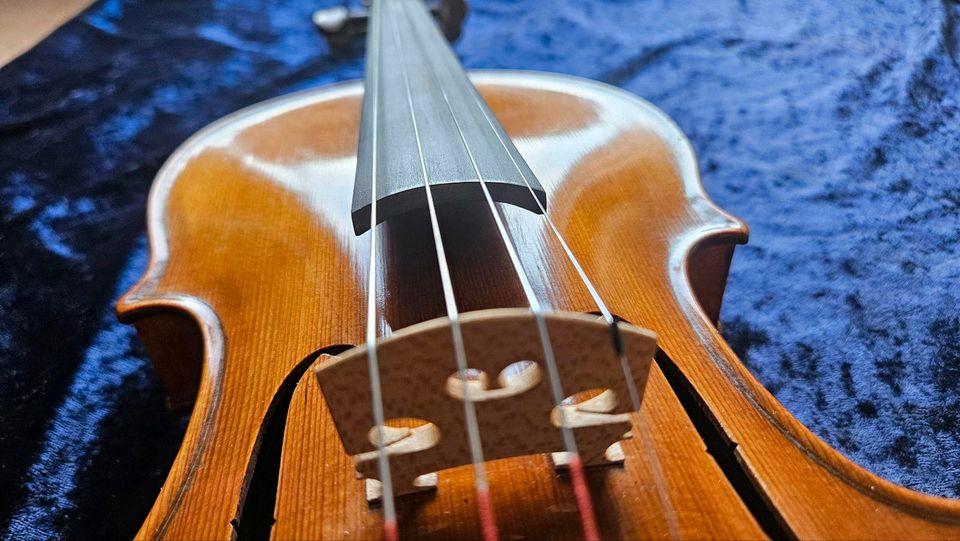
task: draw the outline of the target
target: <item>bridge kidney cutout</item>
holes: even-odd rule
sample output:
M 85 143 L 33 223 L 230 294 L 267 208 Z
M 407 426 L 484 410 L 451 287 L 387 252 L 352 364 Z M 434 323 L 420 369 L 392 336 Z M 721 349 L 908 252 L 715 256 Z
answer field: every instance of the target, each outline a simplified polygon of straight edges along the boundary
M 481 402 L 506 398 L 524 393 L 538 385 L 542 379 L 542 371 L 538 363 L 530 360 L 521 360 L 506 366 L 499 374 L 497 380 L 499 388 L 489 389 L 489 379 L 486 373 L 482 370 L 470 368 L 458 371 L 449 376 L 446 381 L 446 392 L 453 397 L 463 401 L 468 392 L 471 400 L 475 402 Z

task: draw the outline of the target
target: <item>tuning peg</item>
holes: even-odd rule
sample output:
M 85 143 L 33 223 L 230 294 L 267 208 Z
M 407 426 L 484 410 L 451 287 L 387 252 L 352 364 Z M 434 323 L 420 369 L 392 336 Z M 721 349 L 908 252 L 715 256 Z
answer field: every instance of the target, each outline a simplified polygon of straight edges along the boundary
M 369 15 L 369 11 L 366 6 L 352 9 L 344 5 L 316 10 L 312 16 L 313 23 L 325 38 L 332 49 L 336 50 L 344 48 L 352 43 L 360 36 L 366 34 Z M 430 9 L 446 38 L 452 42 L 459 38 L 467 9 L 466 0 L 440 0 L 431 4 Z

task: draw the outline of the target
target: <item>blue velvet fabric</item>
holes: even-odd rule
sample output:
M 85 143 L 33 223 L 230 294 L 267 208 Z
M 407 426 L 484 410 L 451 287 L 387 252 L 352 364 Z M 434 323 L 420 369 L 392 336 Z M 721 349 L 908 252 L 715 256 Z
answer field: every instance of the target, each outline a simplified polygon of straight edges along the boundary
M 958 232 L 960 228 L 960 76 L 956 0 L 885 2 L 866 0 L 534 1 L 474 0 L 457 50 L 467 67 L 532 69 L 574 74 L 619 85 L 656 103 L 680 124 L 698 151 L 706 189 L 716 201 L 751 225 L 751 243 L 737 250 L 722 316 L 724 333 L 753 372 L 796 416 L 832 445 L 872 471 L 913 488 L 946 496 L 960 496 L 960 344 Z M 0 488 L 0 531 L 15 539 L 131 536 L 153 501 L 185 424 L 165 413 L 157 380 L 132 330 L 115 322 L 111 303 L 145 268 L 144 207 L 152 177 L 173 148 L 204 124 L 245 105 L 294 90 L 361 76 L 361 62 L 356 55 L 332 55 L 310 25 L 309 16 L 320 0 L 151 2 L 101 1 L 0 72 Z

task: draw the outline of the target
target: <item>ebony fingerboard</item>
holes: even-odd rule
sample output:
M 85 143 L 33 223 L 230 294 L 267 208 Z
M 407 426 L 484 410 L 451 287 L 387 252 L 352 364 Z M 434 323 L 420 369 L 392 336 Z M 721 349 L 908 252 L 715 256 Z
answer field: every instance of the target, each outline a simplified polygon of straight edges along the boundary
M 494 200 L 519 206 L 540 214 L 547 207 L 544 190 L 491 111 L 474 87 L 431 16 L 420 0 L 376 0 L 372 4 L 365 73 L 365 89 L 352 213 L 355 232 L 359 236 L 371 227 L 371 202 L 376 199 L 377 223 L 406 212 L 426 206 L 425 186 L 429 185 L 438 204 L 454 200 L 474 199 L 484 205 L 480 182 L 485 182 Z

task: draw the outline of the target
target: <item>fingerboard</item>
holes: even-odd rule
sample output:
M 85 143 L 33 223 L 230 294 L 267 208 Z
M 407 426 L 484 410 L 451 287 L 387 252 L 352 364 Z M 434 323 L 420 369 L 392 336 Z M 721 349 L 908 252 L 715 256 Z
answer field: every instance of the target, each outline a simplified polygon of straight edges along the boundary
M 483 204 L 481 181 L 485 182 L 494 201 L 513 204 L 537 213 L 546 208 L 545 192 L 533 173 L 485 102 L 474 87 L 430 14 L 420 0 L 374 0 L 368 30 L 364 96 L 352 212 L 355 233 L 359 235 L 370 229 L 372 201 L 376 199 L 377 223 L 426 205 L 425 184 L 429 183 L 437 205 L 456 200 L 474 199 Z

